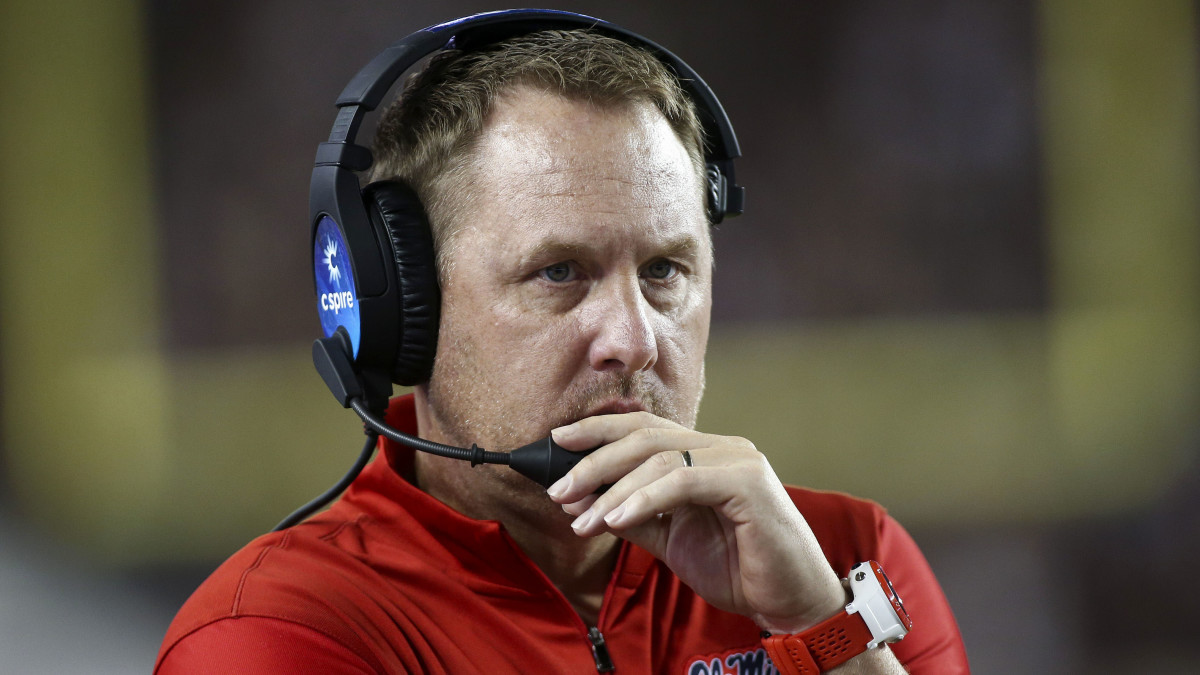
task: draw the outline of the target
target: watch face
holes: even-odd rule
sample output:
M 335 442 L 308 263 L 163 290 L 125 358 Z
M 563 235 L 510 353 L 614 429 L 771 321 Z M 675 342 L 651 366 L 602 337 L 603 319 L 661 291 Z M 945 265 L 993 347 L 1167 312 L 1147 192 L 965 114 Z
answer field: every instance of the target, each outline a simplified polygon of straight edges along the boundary
M 899 596 L 890 580 L 877 562 L 871 561 L 870 566 L 876 577 L 880 585 L 884 590 L 898 617 L 903 624 L 906 632 L 912 629 L 912 621 Z

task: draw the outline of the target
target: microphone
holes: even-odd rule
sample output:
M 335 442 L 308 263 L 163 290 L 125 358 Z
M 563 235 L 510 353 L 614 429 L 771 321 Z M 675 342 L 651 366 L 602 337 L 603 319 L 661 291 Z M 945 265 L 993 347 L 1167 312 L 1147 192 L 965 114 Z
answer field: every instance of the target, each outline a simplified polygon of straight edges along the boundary
M 470 461 L 473 466 L 480 464 L 506 464 L 519 473 L 547 488 L 563 476 L 592 450 L 578 452 L 567 450 L 548 437 L 538 440 L 507 453 L 487 451 L 473 444 L 469 449 L 432 442 L 400 431 L 390 426 L 369 411 L 361 398 L 349 400 L 350 405 L 370 429 L 392 440 L 421 451 L 445 457 Z
M 299 522 L 334 499 L 349 486 L 367 464 L 380 435 L 420 451 L 448 458 L 470 461 L 472 466 L 480 464 L 504 464 L 546 488 L 561 478 L 594 449 L 580 452 L 567 450 L 548 437 L 540 439 L 507 453 L 487 451 L 474 444 L 468 449 L 438 443 L 405 433 L 388 425 L 373 409 L 385 410 L 390 387 L 387 394 L 372 396 L 354 367 L 349 355 L 349 339 L 340 325 L 334 335 L 314 341 L 312 350 L 314 365 L 332 393 L 342 406 L 353 409 L 364 422 L 368 439 L 358 459 L 346 475 L 322 495 L 295 511 L 277 525 L 272 531 L 279 531 Z M 609 486 L 604 484 L 597 492 L 604 492 Z

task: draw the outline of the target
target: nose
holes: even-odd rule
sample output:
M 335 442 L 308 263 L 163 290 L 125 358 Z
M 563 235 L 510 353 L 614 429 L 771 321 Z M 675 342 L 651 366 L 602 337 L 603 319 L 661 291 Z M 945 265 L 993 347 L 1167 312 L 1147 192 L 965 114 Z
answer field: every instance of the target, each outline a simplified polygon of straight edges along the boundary
M 658 358 L 657 341 L 652 321 L 653 311 L 642 294 L 637 278 L 628 283 L 615 284 L 603 292 L 593 308 L 594 336 L 588 351 L 589 365 L 596 371 L 617 371 L 630 374 L 653 368 Z

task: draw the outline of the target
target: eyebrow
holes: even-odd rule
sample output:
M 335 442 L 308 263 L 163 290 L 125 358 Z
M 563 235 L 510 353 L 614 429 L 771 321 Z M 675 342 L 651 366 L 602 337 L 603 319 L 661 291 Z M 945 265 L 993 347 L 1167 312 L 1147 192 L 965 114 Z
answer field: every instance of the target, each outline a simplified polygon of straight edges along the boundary
M 569 242 L 551 239 L 537 244 L 521 256 L 523 262 L 552 259 L 578 258 L 594 251 L 596 247 L 583 243 Z M 698 238 L 689 234 L 684 234 L 671 239 L 655 253 L 659 257 L 694 257 L 701 248 Z
M 663 257 L 694 257 L 702 249 L 700 240 L 696 236 L 684 234 L 669 240 L 667 244 L 660 253 Z
M 521 256 L 523 262 L 565 258 L 576 258 L 588 252 L 591 247 L 581 244 L 552 240 L 539 242 L 531 249 Z

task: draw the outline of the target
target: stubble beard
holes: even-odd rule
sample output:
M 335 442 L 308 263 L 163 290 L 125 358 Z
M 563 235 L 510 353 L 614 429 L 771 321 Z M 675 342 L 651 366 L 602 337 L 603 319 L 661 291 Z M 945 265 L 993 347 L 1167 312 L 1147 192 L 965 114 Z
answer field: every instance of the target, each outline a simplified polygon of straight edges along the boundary
M 616 399 L 637 401 L 650 413 L 689 428 L 693 428 L 704 387 L 704 368 L 701 362 L 697 390 L 692 400 L 679 400 L 683 396 L 646 373 L 594 373 L 590 379 L 572 385 L 551 404 L 556 410 L 530 410 L 529 406 L 544 407 L 545 392 L 521 392 L 495 382 L 495 373 L 486 373 L 480 362 L 479 351 L 470 339 L 459 339 L 441 346 L 440 355 L 427 389 L 429 405 L 441 432 L 448 442 L 468 447 L 473 443 L 498 451 L 509 451 L 549 435 L 550 430 L 582 419 L 603 404 Z

